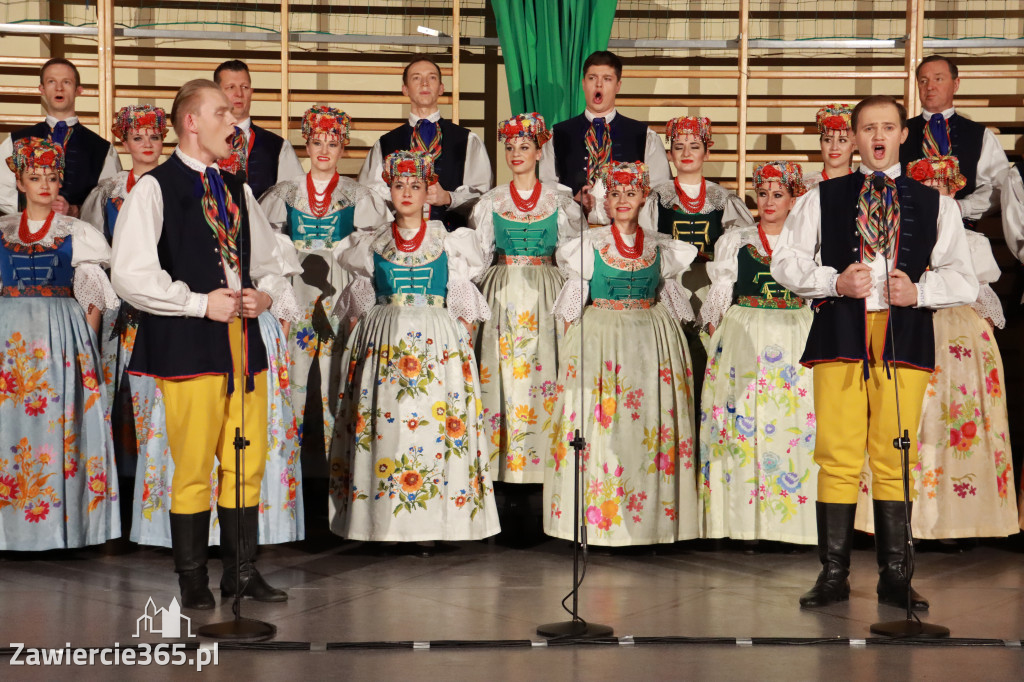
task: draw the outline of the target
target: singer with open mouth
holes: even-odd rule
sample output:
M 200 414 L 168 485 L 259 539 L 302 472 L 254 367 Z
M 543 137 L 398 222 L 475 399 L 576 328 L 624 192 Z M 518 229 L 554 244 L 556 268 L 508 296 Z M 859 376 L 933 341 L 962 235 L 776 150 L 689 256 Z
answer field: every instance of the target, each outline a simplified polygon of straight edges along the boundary
M 910 578 L 905 557 L 906 536 L 900 451 L 893 447 L 900 417 L 910 437 L 910 467 L 916 463 L 918 425 L 923 395 L 934 364 L 933 309 L 974 303 L 979 291 L 958 209 L 951 199 L 901 174 L 898 145 L 907 137 L 905 109 L 890 97 L 878 95 L 863 99 L 852 112 L 852 130 L 862 161 L 859 172 L 821 183 L 797 201 L 785 224 L 771 267 L 771 276 L 796 295 L 813 300 L 815 315 L 800 363 L 812 367 L 817 427 L 814 459 L 821 469 L 818 476 L 817 533 L 822 569 L 813 588 L 799 599 L 802 607 L 816 607 L 848 599 L 850 555 L 860 474 L 866 450 L 872 471 L 876 550 L 880 575 L 876 590 L 880 603 L 906 608 L 908 598 L 914 610 L 927 610 L 928 602 L 909 587 Z

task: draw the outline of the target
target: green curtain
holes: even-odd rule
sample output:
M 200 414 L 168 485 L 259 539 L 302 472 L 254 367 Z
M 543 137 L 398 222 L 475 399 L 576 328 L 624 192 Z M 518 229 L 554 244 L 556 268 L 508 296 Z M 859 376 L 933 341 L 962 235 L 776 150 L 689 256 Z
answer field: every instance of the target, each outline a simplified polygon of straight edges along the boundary
M 493 0 L 492 5 L 506 70 L 511 110 L 507 115 L 534 111 L 542 113 L 549 126 L 583 112 L 585 102 L 581 87 L 583 62 L 593 51 L 607 49 L 617 0 Z

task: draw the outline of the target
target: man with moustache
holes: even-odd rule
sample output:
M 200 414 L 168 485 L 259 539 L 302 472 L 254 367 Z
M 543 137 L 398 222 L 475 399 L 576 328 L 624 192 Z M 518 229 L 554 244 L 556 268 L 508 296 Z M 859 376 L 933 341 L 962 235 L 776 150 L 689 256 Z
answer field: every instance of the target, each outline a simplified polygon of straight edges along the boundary
M 916 438 L 923 397 L 934 363 L 932 309 L 973 303 L 979 290 L 956 203 L 902 174 L 898 146 L 907 138 L 906 111 L 892 97 L 877 95 L 862 100 L 852 112 L 852 128 L 862 161 L 860 171 L 819 184 L 798 200 L 787 220 L 772 260 L 771 276 L 798 296 L 813 300 L 815 315 L 800 363 L 813 368 L 816 424 L 815 462 L 819 465 L 817 515 L 819 556 L 823 567 L 813 588 L 800 598 L 801 607 L 823 606 L 849 598 L 849 567 L 860 476 L 866 450 L 872 474 L 879 603 L 906 608 L 910 578 L 904 555 L 907 541 L 900 451 L 892 447 L 893 439 L 901 435 L 897 426 L 896 379 L 903 427 L 910 435 L 910 467 L 916 463 Z M 928 610 L 928 602 L 911 588 L 910 601 L 914 610 Z
M 284 138 L 253 123 L 250 114 L 253 92 L 248 66 L 240 60 L 229 60 L 219 65 L 215 71 L 213 78 L 228 98 L 234 117 L 237 137 L 234 142 L 232 156 L 218 164 L 222 170 L 240 175 L 259 199 L 265 191 L 279 182 L 289 180 L 302 179 L 305 173 L 292 145 Z
M 643 161 L 648 165 L 651 187 L 672 180 L 664 145 L 658 135 L 646 125 L 617 112 L 615 107 L 616 97 L 621 88 L 622 62 L 616 55 L 609 51 L 596 51 L 587 58 L 583 66 L 583 88 L 586 101 L 585 112 L 555 125 L 550 150 L 541 160 L 539 171 L 541 181 L 547 183 L 558 182 L 569 187 L 576 199 L 588 214 L 593 208 L 593 200 L 590 195 L 598 169 L 606 163 Z
M 429 219 L 442 221 L 449 231 L 466 226 L 468 217 L 477 200 L 492 187 L 492 173 L 489 158 L 482 142 L 476 134 L 442 117 L 437 103 L 444 90 L 440 68 L 429 55 L 416 55 L 404 68 L 402 93 L 410 99 L 410 113 L 407 122 L 385 134 L 374 144 L 366 158 L 358 176 L 359 183 L 376 190 L 390 205 L 391 197 L 390 190 L 382 179 L 383 159 L 397 151 L 406 150 L 430 153 L 434 159 L 434 169 L 439 180 L 428 188 Z
M 962 116 L 956 112 L 953 101 L 960 84 L 958 68 L 952 60 L 940 55 L 930 55 L 922 60 L 916 71 L 919 95 L 922 103 L 922 114 L 907 122 L 908 136 L 900 148 L 900 161 L 904 168 L 910 163 L 920 158 L 942 155 L 956 156 L 967 183 L 954 197 L 960 208 L 965 226 L 973 229 L 978 220 L 999 206 L 999 197 L 1003 175 L 1009 167 L 1009 162 L 995 135 L 984 126 Z
M 260 601 L 284 601 L 288 595 L 269 586 L 254 567 L 260 490 L 267 453 L 267 355 L 256 319 L 263 311 L 295 304 L 274 233 L 250 190 L 237 176 L 221 172 L 216 163 L 230 155 L 236 120 L 227 97 L 213 81 L 195 79 L 182 86 L 174 101 L 170 117 L 180 143 L 168 160 L 139 179 L 122 206 L 114 233 L 111 282 L 120 297 L 142 311 L 128 373 L 154 377 L 165 401 L 167 437 L 174 466 L 170 520 L 173 556 L 184 608 L 211 609 L 214 605 L 206 568 L 210 518 L 211 474 L 215 456 L 220 462 L 219 515 L 224 567 L 220 593 L 227 600 L 239 591 Z M 244 454 L 244 491 L 239 508 L 236 504 L 234 435 L 244 423 L 243 437 L 251 441 Z M 236 582 L 235 559 L 241 564 L 241 586 Z
M 118 155 L 113 145 L 80 123 L 75 110 L 76 97 L 82 93 L 81 79 L 76 66 L 67 59 L 54 58 L 47 61 L 40 70 L 40 91 L 46 118 L 38 124 L 16 131 L 0 145 L 0 159 L 11 157 L 14 140 L 32 137 L 47 139 L 63 147 L 65 166 L 62 187 L 52 206 L 55 212 L 77 217 L 87 196 L 101 180 L 115 176 L 121 169 Z M 14 175 L 4 164 L 0 164 L 0 214 L 18 213 L 18 194 Z

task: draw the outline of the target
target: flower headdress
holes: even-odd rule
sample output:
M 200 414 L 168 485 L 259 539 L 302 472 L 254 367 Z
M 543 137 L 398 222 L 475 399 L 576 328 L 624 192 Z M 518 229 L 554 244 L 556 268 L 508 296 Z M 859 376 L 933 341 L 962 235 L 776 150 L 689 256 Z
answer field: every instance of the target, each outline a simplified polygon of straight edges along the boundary
M 609 190 L 614 186 L 619 185 L 631 187 L 641 190 L 645 197 L 650 194 L 650 181 L 648 167 L 644 162 L 612 162 L 601 167 L 599 177 Z
M 524 137 L 534 140 L 538 148 L 543 146 L 551 137 L 551 132 L 547 127 L 543 116 L 537 112 L 519 114 L 498 124 L 498 143 L 504 143 L 513 137 Z
M 754 171 L 753 180 L 755 188 L 773 181 L 785 186 L 789 189 L 793 197 L 798 197 L 805 193 L 806 189 L 803 182 L 802 169 L 799 164 L 788 161 L 773 161 L 757 166 Z
M 690 134 L 695 136 L 705 143 L 707 147 L 713 146 L 711 121 L 708 117 L 695 117 L 687 116 L 674 118 L 667 122 L 666 127 L 666 140 L 671 144 L 677 136 L 685 134 Z
M 14 141 L 12 156 L 7 158 L 7 165 L 15 174 L 19 175 L 25 170 L 31 168 L 35 169 L 52 168 L 56 170 L 58 177 L 63 178 L 65 158 L 62 146 L 43 138 L 29 137 Z
M 960 171 L 958 159 L 954 156 L 947 155 L 924 158 L 907 164 L 906 172 L 909 177 L 920 182 L 933 179 L 946 184 L 951 194 L 955 193 L 966 186 L 966 179 Z
M 308 141 L 312 137 L 320 133 L 338 136 L 343 144 L 348 144 L 350 140 L 351 119 L 349 115 L 338 109 L 323 105 L 318 105 L 310 108 L 304 113 L 302 121 L 302 137 Z
M 389 185 L 395 177 L 417 177 L 425 180 L 429 184 L 433 184 L 437 179 L 434 169 L 433 157 L 427 153 L 402 150 L 390 154 L 384 159 L 382 177 L 385 183 Z
M 851 130 L 852 109 L 836 102 L 818 110 L 816 117 L 816 122 L 820 136 L 829 131 Z
M 136 130 L 152 129 L 158 132 L 161 138 L 165 138 L 168 130 L 165 111 L 161 108 L 148 105 L 130 105 L 121 108 L 115 115 L 111 130 L 116 138 L 123 141 L 128 137 L 131 131 Z

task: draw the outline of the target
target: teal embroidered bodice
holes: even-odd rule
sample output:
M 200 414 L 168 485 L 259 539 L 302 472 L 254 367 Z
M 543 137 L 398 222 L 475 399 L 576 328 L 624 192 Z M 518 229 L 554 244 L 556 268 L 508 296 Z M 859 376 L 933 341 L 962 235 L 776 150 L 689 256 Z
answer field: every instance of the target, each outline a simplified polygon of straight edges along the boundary
M 353 232 L 355 206 L 351 205 L 322 217 L 317 217 L 287 205 L 287 224 L 290 238 L 299 246 L 311 249 L 330 248 Z
M 521 222 L 509 220 L 497 213 L 492 213 L 496 248 L 509 256 L 532 256 L 536 257 L 551 256 L 556 249 L 558 236 L 558 212 L 556 211 L 550 215 L 534 222 Z
M 625 270 L 619 269 L 605 262 L 600 252 L 595 250 L 595 264 L 593 276 L 590 283 L 590 295 L 592 299 L 624 300 L 629 299 L 655 299 L 660 279 L 660 251 L 649 266 L 634 270 Z
M 448 269 L 448 256 L 443 250 L 438 257 L 432 261 L 413 266 L 398 265 L 387 260 L 374 252 L 374 282 L 375 292 L 378 297 L 384 297 L 400 294 L 434 295 L 443 297 L 447 295 Z

